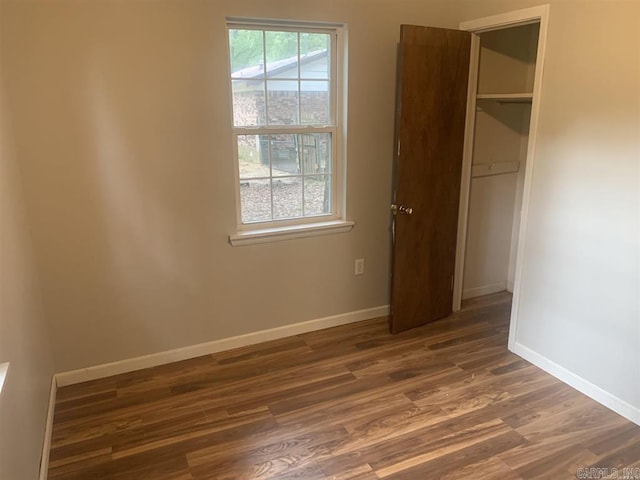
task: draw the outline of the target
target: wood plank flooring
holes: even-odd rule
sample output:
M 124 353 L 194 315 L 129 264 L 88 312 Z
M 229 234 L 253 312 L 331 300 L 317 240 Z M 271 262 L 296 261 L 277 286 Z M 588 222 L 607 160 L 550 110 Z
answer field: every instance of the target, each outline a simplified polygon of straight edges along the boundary
M 506 350 L 510 296 L 499 294 L 468 303 L 462 312 L 429 325 L 391 336 L 385 318 L 324 330 L 59 389 L 57 397 L 49 472 L 49 479 L 169 480 L 318 479 L 346 480 L 401 479 L 575 479 L 577 468 L 640 468 L 640 428 L 550 376 Z

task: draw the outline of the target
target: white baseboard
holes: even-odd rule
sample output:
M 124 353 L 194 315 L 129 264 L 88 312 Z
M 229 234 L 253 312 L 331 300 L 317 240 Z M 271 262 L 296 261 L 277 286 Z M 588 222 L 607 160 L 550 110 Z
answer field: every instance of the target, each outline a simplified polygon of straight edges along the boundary
M 389 315 L 389 306 L 385 305 L 368 309 L 336 315 L 251 333 L 212 341 L 171 350 L 104 364 L 76 370 L 58 373 L 55 377 L 59 387 L 97 379 L 201 356 L 299 334 L 384 316 Z
M 511 350 L 518 355 L 555 377 L 608 408 L 619 414 L 634 423 L 640 426 L 640 408 L 634 406 L 617 397 L 561 366 L 523 345 L 517 342 Z
M 463 290 L 462 299 L 468 299 L 491 294 L 501 292 L 507 289 L 507 282 L 498 282 L 492 284 L 484 285 Z
M 51 448 L 53 423 L 56 399 L 57 387 L 56 376 L 54 375 L 52 379 L 45 429 L 43 443 L 40 468 L 39 480 L 47 480 L 48 474 L 49 456 Z

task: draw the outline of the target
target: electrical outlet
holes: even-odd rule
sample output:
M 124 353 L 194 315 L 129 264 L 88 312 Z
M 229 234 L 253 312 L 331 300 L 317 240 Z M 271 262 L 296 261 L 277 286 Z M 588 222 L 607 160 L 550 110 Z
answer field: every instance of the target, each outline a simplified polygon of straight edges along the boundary
M 355 262 L 355 275 L 362 275 L 364 274 L 365 264 L 365 260 L 363 259 L 356 259 Z

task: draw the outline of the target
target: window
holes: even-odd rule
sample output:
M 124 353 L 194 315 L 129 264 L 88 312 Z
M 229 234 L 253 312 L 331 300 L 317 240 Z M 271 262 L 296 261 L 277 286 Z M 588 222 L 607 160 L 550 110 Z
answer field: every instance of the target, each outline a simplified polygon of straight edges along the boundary
M 2 392 L 3 388 L 8 370 L 9 366 L 9 362 L 4 362 L 6 363 L 0 363 L 0 395 Z
M 233 136 L 237 191 L 238 235 L 231 236 L 231 242 L 250 237 L 280 237 L 294 231 L 299 237 L 302 230 L 331 231 L 331 226 L 352 228 L 353 222 L 343 222 L 342 127 L 340 67 L 342 54 L 342 28 L 335 26 L 305 24 L 301 25 L 282 22 L 268 24 L 242 21 L 228 21 L 230 73 L 233 113 Z

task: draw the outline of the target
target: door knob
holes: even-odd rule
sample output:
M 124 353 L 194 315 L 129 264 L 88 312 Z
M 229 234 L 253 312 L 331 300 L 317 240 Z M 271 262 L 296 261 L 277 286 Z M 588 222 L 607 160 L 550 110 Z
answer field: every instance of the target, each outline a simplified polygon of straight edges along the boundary
M 395 215 L 399 212 L 407 215 L 411 215 L 413 211 L 411 207 L 407 207 L 403 205 L 397 206 L 399 205 L 393 204 L 391 206 L 391 210 L 393 213 L 393 215 Z

